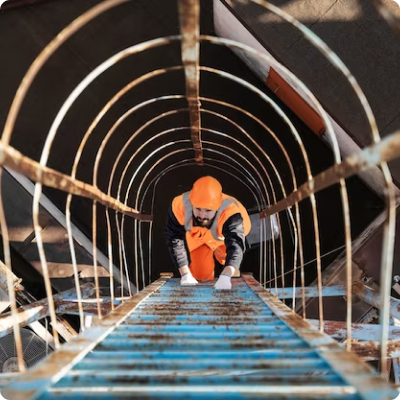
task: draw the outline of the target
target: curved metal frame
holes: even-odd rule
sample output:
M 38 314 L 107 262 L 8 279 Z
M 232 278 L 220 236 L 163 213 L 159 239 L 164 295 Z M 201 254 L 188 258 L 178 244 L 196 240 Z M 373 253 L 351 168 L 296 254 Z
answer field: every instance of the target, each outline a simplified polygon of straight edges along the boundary
M 180 162 L 174 163 L 154 177 L 146 187 L 140 202 L 140 208 L 142 209 L 145 198 L 150 187 L 154 184 L 152 192 L 153 192 L 152 196 L 151 211 L 153 214 L 154 207 L 156 188 L 160 179 L 172 170 L 189 165 L 197 166 L 199 163 L 189 163 L 193 160 L 191 159 L 185 159 Z M 221 160 L 212 159 L 205 157 L 203 159 L 205 166 L 212 166 L 217 169 L 232 176 L 235 179 L 239 180 L 252 194 L 257 204 L 259 212 L 262 210 L 261 205 L 256 195 L 253 191 L 251 187 L 237 176 L 225 169 L 206 163 L 209 161 L 218 161 L 219 164 L 225 165 L 233 169 L 238 173 L 243 174 L 240 170 L 228 163 Z M 151 249 L 152 227 L 152 223 L 150 223 L 149 228 L 149 277 L 151 277 L 151 262 L 152 258 Z M 141 224 L 139 224 L 138 235 L 140 242 L 141 265 L 144 265 L 142 246 Z M 263 236 L 263 229 L 265 229 L 265 219 L 262 225 L 260 225 L 260 242 L 262 242 Z M 260 246 L 260 267 L 262 264 L 262 251 L 263 247 Z M 141 194 L 138 190 L 137 197 L 139 199 Z
M 72 35 L 92 19 L 109 9 L 123 3 L 128 0 L 108 0 L 88 11 L 65 28 L 42 52 L 33 63 L 26 74 L 18 90 L 9 112 L 2 137 L 2 143 L 9 145 L 14 125 L 23 100 L 33 80 L 43 65 L 56 50 Z M 387 333 L 390 282 L 393 260 L 395 217 L 395 200 L 393 183 L 389 169 L 386 163 L 381 163 L 387 188 L 388 219 L 384 228 L 384 239 L 383 244 L 386 250 L 382 256 L 382 269 L 381 274 L 383 306 L 381 315 L 382 335 L 382 362 L 387 350 Z M 365 96 L 354 77 L 340 59 L 329 48 L 325 43 L 299 22 L 278 8 L 263 0 L 250 0 L 269 10 L 287 21 L 303 33 L 304 37 L 322 52 L 333 66 L 345 75 L 360 101 L 365 111 L 370 124 L 374 143 L 378 143 L 380 139 L 373 113 Z M 350 284 L 351 278 L 351 241 L 348 203 L 345 180 L 341 178 L 340 185 L 344 215 L 346 245 L 348 305 L 347 313 L 348 325 L 351 320 Z M 39 253 L 43 268 L 47 295 L 51 298 L 51 288 L 38 218 L 39 203 L 42 187 L 41 183 L 36 183 L 33 210 L 33 218 Z M 46 164 L 52 141 L 57 129 L 63 118 L 62 113 L 68 111 L 68 102 L 73 103 L 73 98 L 85 85 L 92 73 L 76 88 L 61 109 L 52 126 L 46 141 L 40 162 L 41 166 Z M 2 200 L 0 195 L 0 220 L 4 251 L 5 263 L 11 273 L 11 264 L 8 235 Z M 305 86 L 300 81 L 296 80 L 314 103 L 326 124 L 328 133 L 331 136 L 336 165 L 341 161 L 330 123 L 325 117 L 325 112 Z M 319 235 L 315 199 L 313 193 L 310 197 L 313 210 L 316 245 L 318 277 L 318 285 L 321 290 Z M 24 369 L 21 362 L 22 348 L 20 341 L 19 327 L 15 325 L 14 329 L 20 370 Z M 16 312 L 15 296 L 10 272 L 7 277 L 13 316 Z M 234 46 L 249 51 L 247 47 L 225 39 L 212 38 L 211 42 Z M 125 57 L 126 49 L 104 63 L 94 71 L 101 71 L 101 66 L 105 65 L 106 69 L 121 57 Z M 52 322 L 56 327 L 54 304 L 50 299 L 49 304 Z M 154 46 L 159 45 L 165 40 L 177 40 L 180 36 L 153 40 Z M 322 329 L 322 297 L 319 289 L 320 325 Z M 57 332 L 55 328 L 55 346 L 59 346 Z M 95 210 L 96 204 L 94 200 L 93 211 L 94 223 L 96 217 Z M 97 271 L 96 255 L 94 250 L 95 275 Z M 309 186 L 313 186 L 313 178 L 309 176 Z M 92 235 L 96 238 L 95 222 Z M 200 40 L 207 40 L 208 37 L 201 37 Z M 149 42 L 137 46 L 146 46 Z M 283 72 L 290 73 L 282 67 Z M 385 374 L 385 363 L 382 363 L 383 367 Z M 97 297 L 99 300 L 99 293 L 97 289 Z M 0 171 L 0 185 L 2 176 Z M 257 51 L 251 50 L 256 55 Z M 258 54 L 264 58 L 268 57 Z
M 148 155 L 142 162 L 136 170 L 134 175 L 133 175 L 129 184 L 128 187 L 125 198 L 125 203 L 127 203 L 127 198 L 129 194 L 130 189 L 137 174 L 149 158 L 151 157 L 159 151 L 171 145 L 181 142 L 186 142 L 186 140 L 182 141 L 177 141 L 168 143 L 160 147 Z M 172 131 L 173 130 L 167 130 L 153 137 L 160 136 L 168 133 Z M 121 231 L 123 235 L 123 228 L 124 218 L 122 215 L 122 220 Z M 148 173 L 157 165 L 159 164 L 160 160 L 158 160 L 156 164 L 153 165 L 151 169 Z M 124 254 L 124 247 L 123 240 L 121 240 L 122 244 L 123 252 Z M 137 247 L 135 244 L 135 253 L 137 256 Z M 231 161 L 237 163 L 237 161 L 233 159 L 231 159 Z M 188 129 L 188 127 L 182 127 L 182 129 Z M 135 260 L 137 266 L 137 257 Z M 123 179 L 123 177 L 121 177 L 121 182 Z M 203 131 L 206 128 L 202 128 Z M 209 150 L 204 148 L 203 150 Z M 267 196 L 269 202 L 269 195 L 268 197 Z M 151 138 L 148 142 L 152 140 Z M 138 275 L 137 277 L 137 282 L 138 280 Z M 175 128 L 173 129 L 177 129 L 179 128 Z M 266 189 L 264 185 L 265 191 Z

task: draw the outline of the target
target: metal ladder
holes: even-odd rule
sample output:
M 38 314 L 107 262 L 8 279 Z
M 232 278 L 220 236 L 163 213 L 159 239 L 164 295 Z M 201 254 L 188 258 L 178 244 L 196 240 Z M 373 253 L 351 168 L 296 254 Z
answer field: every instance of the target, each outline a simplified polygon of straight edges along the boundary
M 334 399 L 349 400 L 364 399 L 373 400 L 394 399 L 398 394 L 370 368 L 328 336 L 321 333 L 293 312 L 279 300 L 262 288 L 254 278 L 248 275 L 233 280 L 232 291 L 216 291 L 212 282 L 191 287 L 181 287 L 179 281 L 164 275 L 102 320 L 95 326 L 64 345 L 45 360 L 4 388 L 1 392 L 5 398 L 14 400 L 29 399 L 220 399 Z

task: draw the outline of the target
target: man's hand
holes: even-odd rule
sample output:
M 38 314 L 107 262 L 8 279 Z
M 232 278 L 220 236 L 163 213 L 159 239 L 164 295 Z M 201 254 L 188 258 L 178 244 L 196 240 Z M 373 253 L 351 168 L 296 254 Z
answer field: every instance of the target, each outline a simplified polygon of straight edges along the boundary
M 196 285 L 198 284 L 198 282 L 193 276 L 190 271 L 187 273 L 181 276 L 181 286 L 185 286 Z
M 221 273 L 218 280 L 214 286 L 215 289 L 220 290 L 230 290 L 232 287 L 231 281 L 231 277 L 227 275 L 222 275 Z

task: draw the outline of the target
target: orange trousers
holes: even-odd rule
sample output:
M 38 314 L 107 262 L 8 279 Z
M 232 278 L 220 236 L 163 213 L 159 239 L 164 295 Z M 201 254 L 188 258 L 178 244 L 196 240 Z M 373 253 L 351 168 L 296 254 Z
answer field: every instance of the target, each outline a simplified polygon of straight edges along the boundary
M 194 250 L 190 252 L 191 262 L 189 267 L 192 274 L 195 279 L 202 281 L 210 280 L 214 279 L 214 274 L 215 264 L 214 257 L 220 264 L 224 265 L 226 260 L 226 246 L 222 245 L 216 248 L 214 251 L 206 245 L 202 245 Z

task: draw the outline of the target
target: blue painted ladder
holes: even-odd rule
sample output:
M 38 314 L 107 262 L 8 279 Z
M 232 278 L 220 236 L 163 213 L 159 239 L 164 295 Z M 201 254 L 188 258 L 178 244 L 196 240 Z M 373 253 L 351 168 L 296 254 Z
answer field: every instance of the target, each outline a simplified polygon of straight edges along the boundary
M 302 399 L 381 400 L 394 399 L 397 394 L 376 374 L 352 354 L 345 351 L 330 337 L 319 332 L 286 307 L 281 301 L 267 292 L 250 276 L 234 279 L 232 291 L 216 291 L 211 283 L 190 287 L 181 287 L 178 280 L 164 276 L 101 321 L 98 326 L 84 332 L 20 378 L 8 385 L 2 393 L 5 397 L 13 400 L 32 399 L 206 399 Z

